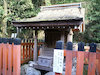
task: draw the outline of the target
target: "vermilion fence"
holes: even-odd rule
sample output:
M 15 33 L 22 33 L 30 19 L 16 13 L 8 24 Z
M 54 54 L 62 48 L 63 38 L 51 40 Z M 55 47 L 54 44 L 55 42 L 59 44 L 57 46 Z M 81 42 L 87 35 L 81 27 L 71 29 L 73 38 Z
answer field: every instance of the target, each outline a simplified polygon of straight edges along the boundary
M 66 62 L 65 75 L 72 75 L 72 59 L 76 57 L 77 58 L 77 62 L 75 63 L 77 63 L 76 68 L 76 75 L 83 75 L 84 73 L 83 72 L 84 68 L 84 64 L 87 64 L 88 66 L 88 70 L 87 75 L 100 75 L 100 53 L 99 52 L 95 53 L 91 52 L 75 51 L 65 50 L 64 51 L 66 58 Z M 61 75 L 63 74 L 57 73 L 55 74 L 57 75 Z
M 14 44 L 15 43 L 9 44 L 7 41 L 9 40 L 5 39 L 6 41 L 6 43 L 4 42 L 5 43 L 1 43 L 1 38 L 0 40 L 0 75 L 20 75 L 20 57 L 21 53 L 20 55 L 21 51 L 20 53 L 21 49 L 21 45 L 16 44 L 18 43 Z M 15 41 L 17 40 L 12 39 Z
M 29 40 L 27 41 L 25 43 L 25 41 L 21 43 L 21 64 L 26 63 L 27 63 L 27 62 L 32 60 L 33 62 L 33 54 L 34 50 L 33 52 L 34 48 L 34 43 L 33 42 L 35 41 L 30 40 L 32 41 Z M 39 53 L 39 49 L 40 45 L 44 44 L 42 43 L 44 42 L 39 41 L 38 46 L 38 55 Z
M 27 42 L 21 43 L 21 45 L 17 43 L 20 43 L 15 40 L 17 39 L 10 39 L 10 42 L 9 39 L 5 39 L 6 41 L 5 40 L 3 44 L 1 41 L 1 37 L 0 39 L 0 75 L 20 75 L 20 68 L 21 62 L 22 64 L 27 62 L 31 60 L 33 60 L 33 53 L 34 43 L 32 42 Z M 43 43 L 38 43 L 38 48 L 41 44 Z M 16 43 L 13 43 L 14 42 Z
M 66 50 L 66 68 L 65 75 L 71 75 L 72 69 L 72 58 L 76 57 L 77 59 L 76 71 L 76 75 L 83 75 L 83 70 L 85 59 L 88 59 L 88 74 L 86 75 L 95 75 L 96 71 L 97 73 L 97 75 L 100 75 L 100 53 L 87 52 L 79 51 L 70 51 Z M 97 67 L 97 65 L 98 65 L 98 66 Z
M 74 75 L 96 75 L 100 75 L 100 53 L 98 50 L 96 53 L 96 44 L 95 43 L 91 43 L 90 46 L 89 52 L 85 52 L 84 49 L 84 43 L 80 42 L 78 45 L 78 51 L 72 51 L 73 43 L 72 42 L 68 42 L 67 45 L 66 50 L 64 50 L 64 56 L 66 57 L 65 64 L 66 65 L 65 68 L 65 75 L 73 75 L 72 73 L 73 71 L 72 72 L 73 68 L 72 70 L 73 64 L 73 57 L 76 61 L 75 60 L 76 64 L 76 72 L 74 72 Z M 60 46 L 57 44 L 60 44 L 64 43 L 62 42 L 57 42 L 56 48 L 58 48 L 61 50 L 62 47 L 62 45 L 61 46 L 61 47 L 57 47 Z M 84 65 L 86 67 L 87 65 L 87 70 L 88 71 L 84 70 Z M 55 75 L 63 75 L 60 73 L 55 73 Z M 75 65 L 74 66 L 75 68 Z
M 27 62 L 33 59 L 33 51 L 34 43 L 21 43 L 21 62 L 22 64 Z

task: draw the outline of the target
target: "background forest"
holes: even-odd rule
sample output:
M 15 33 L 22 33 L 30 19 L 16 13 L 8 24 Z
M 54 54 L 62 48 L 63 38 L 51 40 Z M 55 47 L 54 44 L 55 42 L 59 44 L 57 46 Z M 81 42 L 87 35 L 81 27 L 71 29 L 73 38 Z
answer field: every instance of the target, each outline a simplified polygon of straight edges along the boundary
M 16 33 L 16 28 L 12 26 L 14 25 L 11 24 L 11 21 L 17 20 L 25 18 L 30 18 L 36 16 L 40 10 L 40 6 L 59 4 L 72 3 L 78 2 L 82 2 L 82 6 L 86 9 L 86 22 L 85 20 L 86 24 L 86 31 L 82 33 L 76 33 L 78 32 L 74 33 L 74 39 L 77 43 L 77 41 L 82 41 L 90 43 L 90 42 L 94 42 L 99 43 L 100 41 L 100 20 L 99 22 L 100 18 L 100 1 L 98 0 L 0 0 L 0 37 L 10 37 L 11 35 L 11 33 Z M 23 33 L 24 37 L 25 36 L 29 35 L 29 30 L 24 30 Z

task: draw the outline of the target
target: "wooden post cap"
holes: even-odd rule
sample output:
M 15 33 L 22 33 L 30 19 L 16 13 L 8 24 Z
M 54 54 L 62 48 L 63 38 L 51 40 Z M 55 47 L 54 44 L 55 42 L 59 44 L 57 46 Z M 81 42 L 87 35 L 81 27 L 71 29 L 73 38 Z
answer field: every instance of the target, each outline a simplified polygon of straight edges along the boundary
M 17 45 L 20 45 L 21 43 L 21 39 L 17 38 L 9 38 L 9 44 L 15 43 L 13 44 Z
M 21 39 L 19 38 L 15 38 L 14 40 L 13 38 L 13 43 L 16 45 L 20 45 L 21 43 Z
M 9 42 L 8 38 L 2 38 L 2 43 L 7 44 Z
M 67 42 L 66 45 L 66 50 L 72 50 L 73 48 L 73 43 L 71 42 Z
M 56 44 L 56 49 L 64 49 L 64 42 L 60 40 L 61 41 L 57 41 Z
M 9 38 L 9 44 L 12 44 L 13 42 L 12 38 Z
M 2 43 L 2 38 L 0 38 L 0 43 Z
M 96 46 L 98 46 L 94 43 L 90 43 L 90 50 L 88 51 L 92 52 L 96 52 Z
M 78 44 L 78 51 L 84 51 L 84 45 L 86 45 L 82 42 L 81 42 L 79 43 Z

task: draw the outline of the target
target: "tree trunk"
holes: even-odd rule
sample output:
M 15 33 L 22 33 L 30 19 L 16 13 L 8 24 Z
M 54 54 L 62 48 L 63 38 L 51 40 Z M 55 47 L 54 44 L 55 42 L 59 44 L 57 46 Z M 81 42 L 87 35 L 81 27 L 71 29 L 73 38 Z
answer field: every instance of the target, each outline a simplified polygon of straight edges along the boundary
M 3 14 L 4 19 L 2 21 L 2 29 L 1 27 L 2 33 L 2 37 L 6 37 L 7 33 L 6 29 L 7 31 L 7 1 L 5 0 L 3 0 L 4 4 L 3 2 L 4 10 L 4 16 Z

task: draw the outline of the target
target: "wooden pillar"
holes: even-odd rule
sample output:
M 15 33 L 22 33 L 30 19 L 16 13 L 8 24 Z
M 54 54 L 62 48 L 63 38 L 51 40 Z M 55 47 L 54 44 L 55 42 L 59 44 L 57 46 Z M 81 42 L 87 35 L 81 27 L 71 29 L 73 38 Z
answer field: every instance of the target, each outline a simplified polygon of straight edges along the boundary
M 17 36 L 19 37 L 20 30 L 17 26 Z
M 64 47 L 65 49 L 65 30 L 62 30 L 61 33 L 61 41 L 63 41 L 64 43 Z
M 34 43 L 34 56 L 33 54 L 34 58 L 35 59 L 33 59 L 36 64 L 37 58 L 37 39 L 38 35 L 37 30 L 35 30 Z
M 73 42 L 73 32 L 71 28 L 70 30 L 67 38 L 67 42 Z
M 63 31 L 65 30 L 61 31 L 61 39 L 64 43 L 65 35 L 65 31 Z

